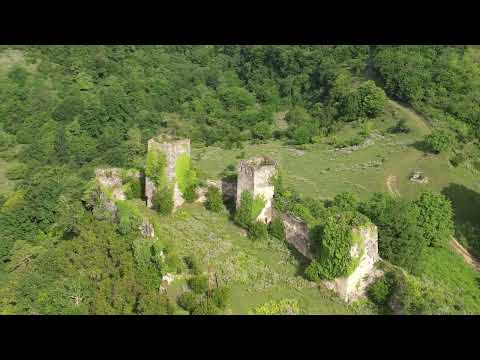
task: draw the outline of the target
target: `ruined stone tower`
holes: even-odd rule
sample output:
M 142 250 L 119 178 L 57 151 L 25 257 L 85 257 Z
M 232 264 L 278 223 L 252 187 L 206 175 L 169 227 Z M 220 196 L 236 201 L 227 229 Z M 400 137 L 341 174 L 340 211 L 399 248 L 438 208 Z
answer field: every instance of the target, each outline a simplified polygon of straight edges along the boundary
M 241 160 L 238 167 L 237 193 L 236 196 L 236 207 L 238 208 L 240 204 L 241 194 L 245 191 L 251 192 L 254 197 L 261 195 L 266 201 L 266 203 L 260 214 L 257 218 L 258 221 L 269 223 L 272 219 L 273 214 L 272 203 L 274 192 L 274 187 L 272 183 L 272 177 L 275 176 L 277 169 L 276 163 L 271 159 L 264 157 L 256 157 L 246 160 Z
M 157 151 L 164 154 L 166 158 L 165 174 L 168 182 L 173 184 L 174 188 L 174 192 L 173 196 L 174 200 L 174 207 L 176 208 L 184 203 L 184 199 L 177 182 L 175 178 L 177 158 L 184 154 L 190 156 L 191 150 L 190 139 L 184 139 L 178 140 L 166 135 L 161 135 L 148 140 L 148 152 L 153 151 Z M 154 182 L 146 176 L 145 181 L 145 195 L 147 202 L 147 206 L 151 208 L 153 205 L 153 197 L 156 190 Z
M 375 269 L 375 264 L 380 258 L 378 252 L 378 232 L 377 227 L 373 223 L 355 228 L 351 230 L 358 236 L 360 236 L 363 249 L 360 249 L 357 245 L 353 246 L 350 252 L 352 257 L 361 256 L 358 265 L 355 269 L 349 276 L 335 279 L 331 281 L 324 281 L 324 285 L 328 288 L 335 291 L 344 301 L 349 302 L 355 300 L 364 295 L 368 286 L 378 277 L 383 273 L 379 270 Z

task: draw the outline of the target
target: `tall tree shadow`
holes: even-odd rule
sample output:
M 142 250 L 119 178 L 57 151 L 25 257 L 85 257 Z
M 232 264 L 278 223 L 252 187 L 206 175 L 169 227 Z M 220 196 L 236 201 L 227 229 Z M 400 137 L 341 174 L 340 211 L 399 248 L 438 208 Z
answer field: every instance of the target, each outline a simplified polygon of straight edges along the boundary
M 450 199 L 454 211 L 455 231 L 455 236 L 457 237 L 458 241 L 464 244 L 468 244 L 468 247 L 476 257 L 480 257 L 480 194 L 464 186 L 464 185 L 452 183 L 442 190 L 442 193 Z

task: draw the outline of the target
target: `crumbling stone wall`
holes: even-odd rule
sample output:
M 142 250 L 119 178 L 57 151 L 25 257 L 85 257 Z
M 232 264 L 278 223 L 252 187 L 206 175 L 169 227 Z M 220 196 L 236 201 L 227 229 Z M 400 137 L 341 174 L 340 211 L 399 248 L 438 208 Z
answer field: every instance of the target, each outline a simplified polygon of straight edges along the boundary
M 153 138 L 148 141 L 148 151 L 157 151 L 165 154 L 166 160 L 165 172 L 168 182 L 173 184 L 174 188 L 173 192 L 174 204 L 174 208 L 176 208 L 184 203 L 184 199 L 177 182 L 175 178 L 176 164 L 178 157 L 183 154 L 190 156 L 191 150 L 190 139 L 183 139 L 179 140 L 165 135 L 160 135 L 160 136 Z M 153 207 L 153 197 L 155 193 L 155 185 L 153 181 L 146 176 L 145 183 L 145 195 L 148 207 Z
M 274 218 L 278 218 L 282 221 L 284 226 L 285 232 L 286 241 L 290 244 L 300 253 L 308 259 L 313 260 L 313 256 L 311 247 L 312 245 L 310 239 L 308 226 L 306 222 L 292 215 L 283 213 L 279 211 L 274 209 L 273 212 Z
M 353 233 L 359 234 L 362 239 L 365 249 L 357 267 L 348 277 L 338 278 L 331 281 L 324 281 L 324 285 L 328 288 L 335 291 L 344 301 L 349 302 L 355 300 L 364 295 L 367 288 L 375 279 L 383 274 L 380 270 L 375 269 L 375 264 L 380 258 L 378 252 L 378 230 L 376 226 L 371 224 L 352 229 Z M 352 248 L 351 253 L 358 253 L 358 249 Z
M 210 180 L 206 180 L 206 186 L 201 186 L 196 189 L 197 197 L 196 202 L 202 203 L 206 202 L 206 194 L 210 186 L 218 188 L 221 192 L 223 200 L 226 201 L 236 198 L 236 181 L 231 181 L 223 179 L 219 180 L 212 180 L 208 179 Z
M 108 189 L 109 192 L 111 192 L 112 198 L 113 201 L 122 200 L 127 200 L 123 188 L 123 184 L 121 174 L 121 169 L 115 168 L 100 168 L 95 170 L 95 175 L 96 181 L 100 184 L 101 188 Z
M 245 191 L 251 192 L 254 197 L 261 196 L 266 200 L 266 204 L 257 218 L 257 221 L 267 222 L 265 223 L 271 222 L 273 215 L 273 209 L 272 204 L 274 192 L 274 187 L 271 180 L 276 174 L 276 163 L 271 159 L 264 157 L 258 157 L 245 160 L 241 160 L 238 167 L 238 173 L 236 195 L 236 207 L 239 208 L 241 195 Z
M 339 278 L 329 281 L 323 281 L 323 284 L 328 288 L 336 292 L 344 301 L 349 302 L 353 301 L 364 295 L 368 286 L 384 273 L 380 270 L 375 268 L 375 263 L 380 260 L 378 252 L 378 230 L 376 226 L 372 224 L 367 225 L 352 229 L 353 232 L 361 237 L 364 249 L 357 268 L 347 277 Z M 283 213 L 274 209 L 274 217 L 281 219 L 284 225 L 286 240 L 290 244 L 300 253 L 308 259 L 313 260 L 312 242 L 310 236 L 308 225 L 302 220 L 292 215 Z M 361 255 L 361 250 L 358 245 L 353 245 L 350 253 L 353 257 Z

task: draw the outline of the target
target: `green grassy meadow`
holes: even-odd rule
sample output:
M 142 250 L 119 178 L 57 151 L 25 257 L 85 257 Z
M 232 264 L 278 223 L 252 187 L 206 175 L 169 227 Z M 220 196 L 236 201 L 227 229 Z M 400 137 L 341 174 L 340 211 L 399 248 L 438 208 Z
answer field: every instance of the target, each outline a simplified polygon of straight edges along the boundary
M 317 314 L 349 314 L 356 310 L 350 308 L 328 290 L 314 283 L 305 280 L 300 273 L 302 266 L 301 260 L 283 243 L 273 240 L 254 242 L 245 236 L 242 230 L 230 221 L 227 213 L 214 214 L 197 204 L 185 205 L 171 217 L 159 217 L 161 236 L 174 242 L 180 256 L 196 255 L 205 269 L 209 268 L 215 274 L 219 283 L 228 285 L 231 289 L 231 303 L 227 313 L 232 314 L 246 314 L 255 307 L 268 301 L 288 298 L 297 299 L 306 313 Z M 172 283 L 167 292 L 172 300 L 181 293 L 187 282 L 182 278 Z

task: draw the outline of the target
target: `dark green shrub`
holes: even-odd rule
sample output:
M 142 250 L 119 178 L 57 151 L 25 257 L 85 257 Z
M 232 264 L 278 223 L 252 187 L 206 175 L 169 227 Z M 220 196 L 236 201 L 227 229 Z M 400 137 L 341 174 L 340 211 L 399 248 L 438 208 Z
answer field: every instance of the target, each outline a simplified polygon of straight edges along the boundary
M 392 273 L 386 273 L 385 276 L 378 280 L 369 287 L 368 292 L 368 296 L 370 300 L 378 306 L 383 306 L 387 305 L 389 299 L 394 289 L 394 278 Z
M 429 149 L 433 152 L 438 154 L 438 153 L 446 151 L 454 147 L 456 143 L 456 139 L 454 134 L 450 131 L 446 129 L 434 129 L 433 132 L 425 137 L 425 142 Z
M 139 210 L 135 206 L 131 204 L 127 201 L 120 201 L 116 203 L 117 209 L 118 225 L 117 229 L 120 234 L 125 235 L 138 231 L 140 226 L 142 223 L 142 216 Z
M 316 282 L 322 279 L 320 275 L 322 272 L 321 265 L 318 261 L 314 260 L 308 266 L 305 271 L 305 276 L 308 280 Z
M 429 246 L 440 246 L 448 243 L 454 234 L 453 211 L 450 200 L 443 194 L 431 191 L 424 191 L 421 195 L 414 203 L 419 208 L 420 212 L 418 223 L 425 239 Z
M 397 122 L 395 126 L 391 127 L 388 131 L 391 133 L 409 133 L 410 131 L 410 129 L 407 124 L 406 120 L 402 118 Z
M 208 299 L 203 299 L 194 309 L 191 314 L 194 315 L 217 315 L 221 312 L 220 311 L 213 301 Z
M 125 195 L 129 200 L 142 198 L 142 187 L 140 183 L 139 179 L 130 179 L 132 180 L 128 181 L 125 187 Z
M 362 252 L 363 247 L 360 236 L 353 234 L 352 227 L 368 223 L 368 219 L 364 216 L 360 214 L 352 212 L 345 212 L 337 215 L 330 216 L 322 229 L 321 239 L 318 239 L 320 244 L 319 249 L 319 258 L 308 267 L 306 271 L 307 276 L 312 279 L 332 279 L 348 275 L 353 271 L 358 264 L 357 262 L 358 258 L 353 258 L 350 253 L 351 247 L 356 244 L 359 246 Z
M 197 198 L 196 186 L 187 186 L 182 194 L 185 200 L 190 203 L 194 202 Z
M 220 287 L 213 289 L 213 290 L 211 294 L 211 299 L 215 305 L 217 307 L 223 310 L 227 307 L 230 295 L 230 289 L 226 287 Z
M 348 192 L 342 192 L 344 193 L 337 194 L 334 199 L 333 201 L 333 205 L 337 207 L 339 211 L 353 211 L 357 210 L 359 203 L 357 196 L 355 194 Z
M 174 206 L 173 194 L 173 190 L 169 187 L 164 187 L 163 189 L 157 190 L 153 197 L 153 204 L 156 211 L 160 214 L 164 215 L 168 215 L 172 213 Z
M 223 203 L 222 196 L 220 191 L 221 190 L 216 187 L 210 186 L 207 191 L 205 207 L 209 210 L 215 212 L 219 212 L 221 211 L 223 207 Z
M 202 273 L 202 271 L 200 263 L 198 260 L 198 258 L 194 256 L 188 256 L 185 258 L 185 262 L 187 266 L 191 271 L 193 274 L 198 275 Z
M 204 294 L 208 289 L 208 280 L 207 276 L 203 275 L 198 275 L 193 277 L 188 280 L 188 284 L 192 291 L 198 294 Z
M 185 267 L 183 262 L 179 256 L 174 252 L 167 252 L 166 256 L 165 257 L 165 271 L 171 273 L 181 273 L 182 271 Z
M 467 158 L 465 154 L 463 153 L 457 153 L 454 157 L 450 159 L 450 163 L 455 167 L 461 166 L 460 165 L 464 162 L 465 162 Z
M 182 154 L 177 158 L 175 168 L 175 176 L 178 183 L 179 188 L 184 198 L 188 202 L 193 202 L 196 198 L 196 189 L 198 182 L 197 173 L 193 168 L 191 164 L 191 158 L 186 154 Z
M 272 220 L 273 221 L 269 224 L 268 229 L 269 235 L 274 237 L 279 240 L 284 241 L 285 239 L 285 232 L 284 225 L 282 220 L 278 218 L 276 218 Z
M 248 234 L 249 238 L 253 240 L 263 240 L 267 238 L 268 237 L 268 233 L 267 226 L 265 223 L 259 221 L 254 223 L 249 227 Z
M 188 291 L 183 293 L 177 298 L 177 304 L 182 308 L 187 311 L 191 312 L 196 308 L 199 303 L 201 299 L 201 296 L 193 292 Z
M 244 191 L 241 195 L 240 205 L 236 213 L 235 219 L 238 225 L 248 229 L 253 223 L 256 219 L 262 210 L 265 205 L 265 201 L 262 197 L 258 197 L 253 198 L 252 194 L 248 191 Z

